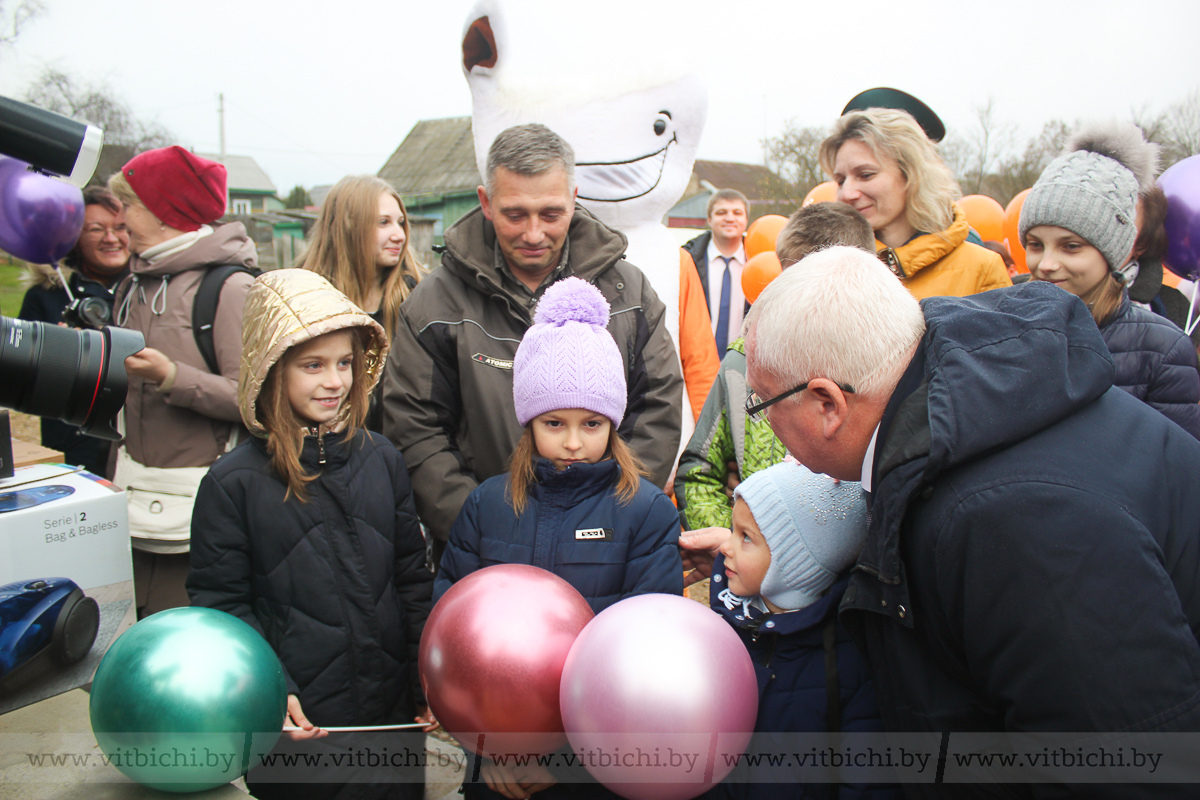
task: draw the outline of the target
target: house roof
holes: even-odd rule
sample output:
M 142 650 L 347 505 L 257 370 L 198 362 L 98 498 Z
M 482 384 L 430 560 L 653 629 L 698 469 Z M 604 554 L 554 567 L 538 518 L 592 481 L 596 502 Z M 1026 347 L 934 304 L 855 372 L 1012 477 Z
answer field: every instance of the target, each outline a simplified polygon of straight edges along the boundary
M 740 191 L 753 202 L 762 198 L 774 175 L 766 166 L 736 162 L 695 160 L 693 174 L 698 181 L 705 181 L 718 189 L 734 189 Z
M 391 184 L 399 193 L 407 197 L 423 195 L 474 192 L 480 181 L 475 155 L 475 150 L 470 116 L 418 121 L 378 173 L 379 177 Z
M 218 154 L 208 153 L 197 153 L 196 155 L 224 164 L 227 171 L 227 185 L 230 191 L 243 190 L 257 192 L 268 192 L 273 195 L 277 193 L 277 188 L 268 176 L 252 157 L 246 156 L 226 154 L 223 158 Z

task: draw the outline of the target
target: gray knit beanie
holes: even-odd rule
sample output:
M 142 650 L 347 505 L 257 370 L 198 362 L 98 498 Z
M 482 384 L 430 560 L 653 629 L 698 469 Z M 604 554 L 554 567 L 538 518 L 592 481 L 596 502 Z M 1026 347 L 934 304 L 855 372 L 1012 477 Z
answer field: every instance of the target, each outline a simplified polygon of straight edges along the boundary
M 865 542 L 867 530 L 867 512 L 862 490 L 858 482 L 837 481 L 824 474 L 815 474 L 798 463 L 784 462 L 753 474 L 737 486 L 734 494 L 746 502 L 770 550 L 770 561 L 759 594 L 784 610 L 796 610 L 814 603 L 857 558 Z
M 1082 128 L 1068 144 L 1068 152 L 1051 162 L 1038 179 L 1023 204 L 1019 224 L 1019 240 L 1024 247 L 1029 229 L 1041 225 L 1057 226 L 1077 234 L 1100 251 L 1111 270 L 1119 269 L 1132 251 L 1136 238 L 1136 205 L 1138 194 L 1152 187 L 1158 160 L 1158 145 L 1146 142 L 1139 128 L 1130 123 L 1109 123 Z

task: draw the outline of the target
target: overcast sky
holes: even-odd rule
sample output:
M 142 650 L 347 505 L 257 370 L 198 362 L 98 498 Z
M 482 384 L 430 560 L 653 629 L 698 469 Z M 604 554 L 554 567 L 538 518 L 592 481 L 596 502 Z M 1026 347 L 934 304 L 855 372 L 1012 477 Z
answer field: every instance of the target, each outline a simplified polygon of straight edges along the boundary
M 803 125 L 828 125 L 857 91 L 879 85 L 897 86 L 918 96 L 938 112 L 952 131 L 972 124 L 975 106 L 994 97 L 998 117 L 1031 136 L 1049 118 L 1129 117 L 1133 109 L 1159 110 L 1200 87 L 1200 0 L 1006 0 L 999 2 L 776 0 L 642 0 L 679 10 L 665 37 L 691 44 L 696 69 L 709 84 L 710 106 L 699 158 L 761 162 L 761 139 L 777 133 L 788 119 Z M 45 0 L 47 10 L 12 47 L 0 51 L 0 94 L 21 97 L 28 82 L 47 65 L 109 88 L 137 112 L 167 127 L 181 144 L 203 152 L 218 150 L 218 93 L 225 93 L 226 152 L 255 156 L 284 196 L 295 185 L 328 184 L 347 174 L 378 171 L 417 120 L 470 114 L 472 102 L 460 67 L 460 35 L 473 0 L 289 0 L 211 0 L 187 5 L 163 0 Z M 592 42 L 564 21 L 563 37 L 578 42 L 576 58 L 637 58 L 625 42 Z M 607 5 L 579 0 L 547 0 L 550 8 L 604 9 Z M 573 59 L 558 58 L 554 68 L 570 71 Z

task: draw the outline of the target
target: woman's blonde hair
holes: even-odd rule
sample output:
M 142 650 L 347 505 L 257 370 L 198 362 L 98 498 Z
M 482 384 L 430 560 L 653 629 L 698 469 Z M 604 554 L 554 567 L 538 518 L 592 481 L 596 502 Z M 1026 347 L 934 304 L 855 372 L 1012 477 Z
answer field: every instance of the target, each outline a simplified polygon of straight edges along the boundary
M 107 189 L 119 200 L 126 206 L 135 205 L 145 207 L 143 203 L 133 190 L 125 176 L 120 170 L 110 176 L 107 185 Z
M 287 487 L 285 500 L 293 494 L 301 502 L 307 502 L 307 484 L 318 477 L 317 473 L 307 473 L 300 461 L 305 436 L 311 432 L 310 423 L 296 413 L 289 400 L 286 380 L 281 377 L 290 364 L 297 358 L 301 347 L 322 337 L 295 344 L 272 366 L 263 382 L 256 406 L 256 416 L 267 432 L 267 449 L 272 465 Z M 353 381 L 345 402 L 350 407 L 345 426 L 345 441 L 349 441 L 364 424 L 370 402 L 370 382 L 367 378 L 365 339 L 366 332 L 359 328 L 342 329 L 351 334 Z M 335 335 L 344 331 L 333 331 L 323 336 Z
M 387 273 L 382 286 L 383 325 L 389 341 L 394 336 L 399 306 L 411 291 L 406 278 L 418 283 L 424 273 L 411 251 L 411 233 L 406 210 L 401 197 L 386 181 L 372 175 L 346 176 L 332 188 L 323 202 L 319 216 L 310 236 L 308 247 L 295 266 L 314 271 L 324 277 L 355 304 L 365 308 L 372 288 L 381 279 L 376 263 L 377 242 L 373 223 L 378 218 L 380 194 L 386 194 L 397 200 L 403 220 L 405 242 L 399 264 Z
M 961 191 L 953 174 L 942 160 L 935 146 L 909 113 L 892 109 L 873 108 L 845 114 L 835 122 L 832 133 L 820 146 L 820 162 L 823 169 L 832 176 L 838 151 L 847 141 L 861 141 L 878 161 L 897 166 L 906 182 L 906 220 L 917 232 L 938 233 L 948 228 L 954 220 L 953 202 L 961 198 Z
M 510 458 L 509 465 L 510 478 L 507 495 L 509 501 L 518 515 L 524 512 L 532 485 L 536 482 L 535 465 L 538 455 L 534 440 L 532 422 L 525 429 Z M 648 474 L 642 462 L 618 433 L 616 426 L 611 426 L 608 445 L 607 455 L 617 463 L 619 476 L 616 486 L 617 500 L 624 505 L 630 503 L 637 494 L 641 477 Z

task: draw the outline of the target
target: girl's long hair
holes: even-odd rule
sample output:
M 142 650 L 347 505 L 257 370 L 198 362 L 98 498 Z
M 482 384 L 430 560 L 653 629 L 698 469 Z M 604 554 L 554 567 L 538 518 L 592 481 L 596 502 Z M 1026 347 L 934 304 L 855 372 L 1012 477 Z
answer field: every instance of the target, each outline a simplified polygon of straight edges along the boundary
M 1126 286 L 1110 271 L 1106 277 L 1094 288 L 1081 298 L 1085 302 L 1098 326 L 1103 326 L 1118 309 L 1121 303 Z
M 509 467 L 510 477 L 507 498 L 518 515 L 524 513 L 532 486 L 536 481 L 534 466 L 538 455 L 535 446 L 531 421 L 526 427 L 510 458 Z M 637 494 L 641 477 L 648 474 L 642 462 L 617 432 L 616 426 L 611 426 L 607 453 L 618 465 L 618 480 L 616 486 L 617 499 L 622 504 L 629 504 Z
M 282 377 L 286 369 L 296 358 L 300 347 L 314 339 L 293 346 L 272 366 L 263 382 L 256 406 L 256 416 L 267 431 L 267 449 L 273 468 L 287 486 L 285 501 L 294 494 L 301 503 L 307 502 L 307 484 L 318 477 L 318 473 L 307 474 L 300 460 L 305 436 L 311 432 L 310 423 L 295 412 L 288 398 L 286 380 Z M 369 405 L 371 388 L 366 378 L 366 357 L 362 334 L 358 328 L 346 329 L 351 333 L 353 382 L 344 402 L 349 410 L 345 423 L 345 441 L 349 441 L 363 425 Z
M 405 242 L 399 263 L 387 273 L 382 286 L 383 325 L 389 341 L 394 336 L 399 306 L 411 291 L 406 278 L 418 283 L 425 272 L 412 254 L 410 225 L 403 200 L 392 186 L 374 175 L 344 177 L 330 191 L 323 202 L 318 220 L 311 232 L 308 248 L 297 261 L 296 266 L 317 272 L 358 306 L 365 308 L 373 287 L 379 283 L 380 273 L 375 261 L 377 245 L 375 230 L 380 194 L 388 194 L 397 201 L 403 218 Z

